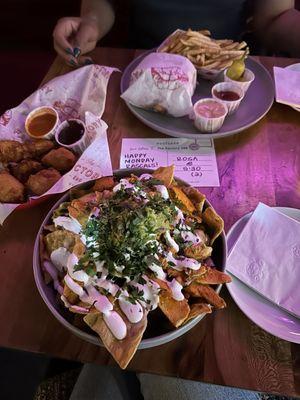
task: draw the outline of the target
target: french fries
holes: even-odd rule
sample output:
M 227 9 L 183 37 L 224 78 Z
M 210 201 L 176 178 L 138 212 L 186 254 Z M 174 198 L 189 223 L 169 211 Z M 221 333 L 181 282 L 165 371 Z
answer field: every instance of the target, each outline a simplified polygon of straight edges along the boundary
M 249 52 L 246 42 L 235 42 L 232 40 L 227 39 L 217 40 L 210 37 L 211 33 L 207 30 L 194 31 L 189 29 L 186 31 L 180 30 L 176 31 L 158 51 L 163 52 L 177 54 L 187 57 L 194 65 L 197 69 L 202 68 L 209 70 L 219 70 L 227 68 L 231 66 L 234 60 L 240 59 Z

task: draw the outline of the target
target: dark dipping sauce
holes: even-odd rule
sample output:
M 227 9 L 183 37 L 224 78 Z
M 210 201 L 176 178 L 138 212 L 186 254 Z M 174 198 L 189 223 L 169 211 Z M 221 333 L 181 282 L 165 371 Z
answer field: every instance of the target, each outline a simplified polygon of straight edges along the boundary
M 53 114 L 48 113 L 44 113 L 36 116 L 32 118 L 29 123 L 27 128 L 30 135 L 38 137 L 43 136 L 50 132 L 53 128 L 57 120 L 56 116 Z
M 232 91 L 214 91 L 214 95 L 221 100 L 228 101 L 235 101 L 240 99 L 240 96 L 236 93 Z
M 61 144 L 69 145 L 73 144 L 77 142 L 82 138 L 84 134 L 84 130 L 85 130 L 83 125 L 76 121 L 68 121 L 68 125 L 63 128 L 60 132 L 58 136 L 58 139 Z

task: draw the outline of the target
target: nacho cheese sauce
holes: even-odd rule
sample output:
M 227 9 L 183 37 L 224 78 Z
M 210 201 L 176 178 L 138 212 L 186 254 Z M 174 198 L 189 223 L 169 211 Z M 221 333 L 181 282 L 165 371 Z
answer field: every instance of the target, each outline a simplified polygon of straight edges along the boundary
M 145 313 L 158 307 L 161 281 L 166 284 L 174 301 L 184 301 L 183 286 L 174 278 L 169 278 L 166 272 L 166 267 L 181 271 L 197 270 L 202 266 L 197 260 L 183 256 L 184 247 L 204 243 L 205 239 L 204 232 L 188 225 L 183 212 L 170 198 L 168 188 L 148 174 L 144 174 L 135 180 L 122 179 L 112 188 L 113 195 L 91 211 L 87 223 L 83 227 L 75 218 L 65 215 L 53 217 L 54 225 L 78 235 L 86 246 L 86 253 L 80 258 L 63 247 L 56 248 L 50 255 L 51 262 L 46 262 L 45 268 L 51 276 L 65 306 L 76 312 L 87 314 L 92 306 L 102 314 L 104 320 L 111 333 L 120 341 L 128 335 L 124 315 L 133 324 L 140 322 Z M 63 283 L 80 298 L 81 306 L 70 304 L 64 295 L 58 277 L 64 271 Z M 121 314 L 116 311 L 121 310 Z
M 209 118 L 218 118 L 223 116 L 226 114 L 226 110 L 223 105 L 216 101 L 212 100 L 208 100 L 204 102 L 202 102 L 197 104 L 195 108 L 195 112 L 202 117 Z

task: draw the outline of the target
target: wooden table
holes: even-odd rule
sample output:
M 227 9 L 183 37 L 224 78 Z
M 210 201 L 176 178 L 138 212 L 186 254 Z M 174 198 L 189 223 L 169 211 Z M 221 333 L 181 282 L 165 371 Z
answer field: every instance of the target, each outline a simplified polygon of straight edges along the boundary
M 300 395 L 300 346 L 283 341 L 265 332 L 253 323 L 238 309 L 225 288 L 221 291 L 228 304 L 228 308 L 209 315 L 188 333 L 172 342 L 156 348 L 138 351 L 130 365 L 129 369 L 204 381 L 218 384 L 289 395 Z M 241 216 L 254 209 L 259 201 L 274 206 L 300 207 L 300 114 L 286 106 L 275 104 L 265 118 L 253 127 L 237 135 L 215 141 L 221 186 L 203 190 L 225 221 L 226 231 Z M 47 211 L 58 197 L 54 197 L 35 208 L 13 212 L 0 229 L 0 280 L 1 284 L 0 301 L 0 346 L 44 353 L 63 358 L 103 364 L 115 364 L 106 350 L 84 342 L 62 327 L 50 313 L 37 292 L 32 274 L 32 257 L 33 245 L 38 228 Z M 114 73 L 109 84 L 106 108 L 103 118 L 109 125 L 109 143 L 114 168 L 118 168 L 121 141 L 122 137 L 160 137 L 164 136 L 141 124 L 128 110 L 119 97 L 120 74 Z M 96 63 L 124 68 L 138 53 L 132 50 L 102 48 L 95 50 L 93 57 Z M 45 81 L 69 70 L 57 59 L 46 76 Z M 296 61 L 288 59 L 261 58 L 261 62 L 270 69 L 274 64 L 283 66 Z

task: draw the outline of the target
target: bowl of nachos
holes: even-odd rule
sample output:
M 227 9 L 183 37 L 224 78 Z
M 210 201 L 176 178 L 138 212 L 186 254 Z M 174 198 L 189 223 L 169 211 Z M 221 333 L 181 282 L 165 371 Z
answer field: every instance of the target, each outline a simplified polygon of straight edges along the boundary
M 104 345 L 121 367 L 125 369 L 137 350 L 157 346 L 179 337 L 193 327 L 207 314 L 227 306 L 219 294 L 222 284 L 230 282 L 230 277 L 224 273 L 227 251 L 223 220 L 215 211 L 203 194 L 174 176 L 174 167 L 159 167 L 155 170 L 117 170 L 113 176 L 101 178 L 88 185 L 84 184 L 64 195 L 49 212 L 41 226 L 35 243 L 33 263 L 35 281 L 40 294 L 51 312 L 65 327 L 81 338 L 96 345 Z

